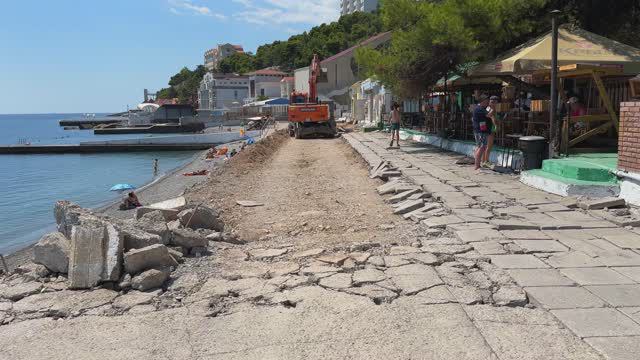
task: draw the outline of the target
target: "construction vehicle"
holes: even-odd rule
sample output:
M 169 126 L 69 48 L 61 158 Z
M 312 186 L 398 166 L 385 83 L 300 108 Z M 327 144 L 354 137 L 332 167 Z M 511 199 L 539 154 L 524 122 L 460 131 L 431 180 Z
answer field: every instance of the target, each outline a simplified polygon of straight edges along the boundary
M 317 84 L 321 82 L 327 82 L 327 74 L 320 66 L 318 56 L 314 54 L 312 62 L 309 68 L 309 93 L 293 92 L 290 97 L 290 102 L 288 111 L 289 129 L 289 134 L 297 139 L 309 136 L 325 136 L 332 137 L 336 135 L 336 126 L 331 103 L 321 103 L 318 97 Z

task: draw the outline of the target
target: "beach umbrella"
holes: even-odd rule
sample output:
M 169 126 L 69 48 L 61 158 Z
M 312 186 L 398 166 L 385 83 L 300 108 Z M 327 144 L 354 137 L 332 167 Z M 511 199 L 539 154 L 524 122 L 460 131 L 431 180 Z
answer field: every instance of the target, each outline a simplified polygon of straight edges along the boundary
M 117 184 L 112 187 L 111 187 L 110 191 L 123 191 L 135 189 L 135 186 L 129 184 L 123 183 L 119 183 L 121 184 Z

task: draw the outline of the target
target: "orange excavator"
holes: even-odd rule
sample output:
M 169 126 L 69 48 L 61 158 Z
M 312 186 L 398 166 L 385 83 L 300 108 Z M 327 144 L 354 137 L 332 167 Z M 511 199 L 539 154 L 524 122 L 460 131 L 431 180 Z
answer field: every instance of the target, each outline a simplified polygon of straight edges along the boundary
M 317 55 L 314 54 L 312 62 L 309 68 L 309 93 L 293 92 L 290 97 L 290 101 L 288 113 L 289 127 L 289 134 L 297 139 L 309 136 L 325 136 L 332 137 L 336 135 L 336 127 L 335 120 L 332 113 L 331 104 L 325 103 L 321 103 L 318 98 L 317 84 L 320 82 L 327 82 L 327 74 L 322 69 Z

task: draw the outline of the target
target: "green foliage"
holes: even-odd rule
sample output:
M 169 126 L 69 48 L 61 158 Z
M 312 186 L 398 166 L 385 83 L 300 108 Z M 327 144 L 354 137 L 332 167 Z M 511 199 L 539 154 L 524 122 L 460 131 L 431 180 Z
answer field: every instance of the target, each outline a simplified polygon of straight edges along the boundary
M 160 90 L 157 94 L 157 98 L 173 98 L 177 97 L 180 103 L 183 103 L 196 105 L 197 103 L 198 87 L 206 71 L 205 66 L 200 65 L 193 70 L 193 71 L 185 67 L 181 69 L 178 73 L 171 77 L 169 83 L 169 87 Z
M 270 98 L 268 97 L 263 95 L 259 95 L 256 99 L 256 101 L 262 101 L 267 100 Z
M 259 46 L 255 56 L 256 68 L 263 68 L 273 66 L 278 66 L 285 71 L 291 71 L 297 68 L 308 66 L 314 54 L 318 54 L 321 59 L 334 55 L 382 31 L 383 27 L 379 14 L 375 13 L 371 14 L 358 12 L 353 14 L 342 16 L 338 21 L 314 27 L 308 32 L 292 36 L 286 41 L 276 41 L 270 44 Z
M 245 53 L 236 53 L 224 59 L 219 63 L 218 67 L 218 71 L 222 73 L 236 73 L 241 74 L 250 72 L 256 70 L 256 64 L 255 57 L 249 54 Z
M 456 66 L 466 62 L 487 60 L 521 43 L 550 29 L 550 9 L 560 8 L 563 12 L 562 22 L 569 22 L 604 36 L 633 45 L 640 45 L 640 38 L 636 35 L 640 25 L 640 0 L 609 1 L 605 0 L 382 0 L 380 13 L 384 27 L 394 31 L 391 44 L 383 50 L 359 49 L 356 53 L 356 60 L 368 76 L 374 76 L 400 95 L 415 95 L 439 79 L 447 72 L 455 71 Z

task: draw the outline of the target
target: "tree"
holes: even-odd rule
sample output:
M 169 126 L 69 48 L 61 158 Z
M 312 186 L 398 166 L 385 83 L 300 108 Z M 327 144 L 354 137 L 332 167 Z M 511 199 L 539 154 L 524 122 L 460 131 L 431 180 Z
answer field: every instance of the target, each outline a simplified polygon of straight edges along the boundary
M 206 72 L 206 68 L 200 64 L 192 71 L 185 67 L 184 67 L 176 74 L 170 78 L 169 87 L 159 90 L 157 96 L 159 98 L 178 98 L 179 102 L 182 103 L 196 105 L 199 85 Z
M 236 53 L 220 61 L 218 66 L 218 70 L 223 73 L 236 73 L 241 74 L 250 72 L 256 70 L 255 57 L 249 54 L 243 53 Z

